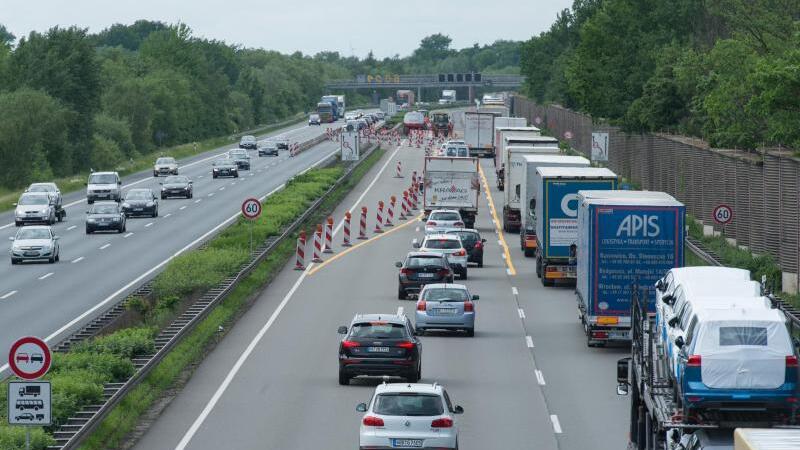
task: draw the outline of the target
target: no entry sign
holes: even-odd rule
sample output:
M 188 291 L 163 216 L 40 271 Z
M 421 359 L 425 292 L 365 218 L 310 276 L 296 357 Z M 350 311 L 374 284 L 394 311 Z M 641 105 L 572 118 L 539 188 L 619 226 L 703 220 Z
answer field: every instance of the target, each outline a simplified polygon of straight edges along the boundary
M 247 198 L 243 203 L 241 208 L 243 214 L 245 218 L 252 220 L 257 219 L 260 215 L 262 211 L 262 206 L 259 200 L 255 198 Z
M 40 378 L 49 370 L 51 363 L 51 353 L 48 345 L 42 340 L 36 337 L 22 337 L 12 344 L 9 354 L 9 366 L 17 377 L 27 380 L 32 380 Z

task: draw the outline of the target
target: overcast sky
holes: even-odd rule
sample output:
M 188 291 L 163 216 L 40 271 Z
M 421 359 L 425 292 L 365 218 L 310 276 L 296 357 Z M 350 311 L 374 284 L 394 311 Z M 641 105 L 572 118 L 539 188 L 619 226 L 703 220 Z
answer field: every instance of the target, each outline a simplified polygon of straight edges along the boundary
M 370 49 L 379 57 L 411 54 L 423 37 L 439 32 L 449 35 L 453 40 L 452 48 L 463 48 L 475 43 L 486 44 L 499 39 L 522 40 L 547 29 L 555 19 L 557 12 L 571 5 L 572 0 L 380 0 L 376 1 L 302 0 L 232 0 L 222 1 L 200 0 L 0 0 L 0 22 L 19 38 L 33 30 L 44 31 L 55 25 L 88 27 L 91 32 L 97 32 L 115 23 L 131 24 L 138 19 L 158 20 L 170 23 L 183 22 L 190 26 L 196 35 L 233 44 L 277 50 L 287 54 L 299 50 L 310 55 L 322 50 L 338 51 L 344 55 L 365 56 Z

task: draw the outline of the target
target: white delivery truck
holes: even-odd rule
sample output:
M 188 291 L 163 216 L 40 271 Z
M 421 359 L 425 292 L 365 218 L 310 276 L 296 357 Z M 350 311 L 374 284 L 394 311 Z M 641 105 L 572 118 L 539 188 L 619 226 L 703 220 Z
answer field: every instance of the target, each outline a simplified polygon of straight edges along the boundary
M 423 201 L 423 207 L 426 218 L 432 210 L 441 209 L 455 209 L 459 211 L 466 228 L 473 228 L 478 210 L 478 198 L 480 191 L 480 181 L 478 171 L 478 159 L 470 157 L 432 157 L 425 157 L 423 177 L 424 192 Z
M 543 146 L 521 145 L 512 145 L 505 148 L 507 162 L 503 174 L 505 179 L 503 183 L 509 187 L 504 189 L 502 217 L 503 217 L 503 229 L 508 232 L 518 232 L 521 226 L 520 203 L 520 186 L 523 180 L 523 171 L 525 167 L 522 156 L 528 154 L 545 154 L 556 155 L 560 153 L 560 148 L 553 146 L 547 147 Z
M 524 154 L 516 155 L 512 153 L 512 166 L 518 157 L 523 167 L 519 172 L 520 184 L 514 186 L 508 190 L 518 191 L 519 213 L 521 219 L 520 232 L 520 247 L 526 257 L 534 257 L 537 248 L 535 219 L 531 200 L 536 198 L 536 185 L 535 181 L 537 168 L 542 167 L 590 167 L 590 161 L 584 157 L 555 154 Z
M 456 102 L 456 90 L 443 90 L 439 102 L 439 104 L 443 105 L 452 104 Z
M 541 132 L 538 128 L 530 126 L 531 127 L 504 127 L 495 131 L 496 137 L 494 162 L 497 179 L 496 183 L 499 190 L 503 190 L 505 185 L 504 168 L 508 162 L 505 148 L 511 145 L 522 145 L 537 146 L 558 147 L 558 139 L 545 136 L 541 136 Z M 535 138 L 537 139 L 527 140 L 523 138 Z
M 494 154 L 494 121 L 495 117 L 492 113 L 470 112 L 464 112 L 464 140 L 469 148 L 470 156 L 490 156 Z

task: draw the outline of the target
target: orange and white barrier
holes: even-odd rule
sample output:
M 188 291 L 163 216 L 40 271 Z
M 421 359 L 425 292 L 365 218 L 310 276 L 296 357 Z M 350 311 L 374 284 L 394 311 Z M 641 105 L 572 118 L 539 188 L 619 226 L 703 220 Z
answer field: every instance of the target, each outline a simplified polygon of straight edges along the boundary
M 343 241 L 342 246 L 347 247 L 351 246 L 350 237 L 351 214 L 348 210 L 345 214 L 345 218 L 343 224 Z
M 323 261 L 321 257 L 322 253 L 322 225 L 318 223 L 314 237 L 314 246 L 313 257 L 312 262 L 316 263 L 320 263 Z
M 359 234 L 358 239 L 363 240 L 368 239 L 368 236 L 366 235 L 367 221 L 367 214 L 368 210 L 367 207 L 362 207 L 361 211 L 360 226 Z
M 325 240 L 323 253 L 333 253 L 332 244 L 333 217 L 329 216 L 326 222 L 325 227 Z
M 306 235 L 305 231 L 301 231 L 298 237 L 297 242 L 296 257 L 296 261 L 295 270 L 305 270 L 304 259 L 304 250 L 306 242 Z
M 383 233 L 382 226 L 383 220 L 383 216 L 384 202 L 379 200 L 378 204 L 378 208 L 376 214 L 376 222 L 374 230 L 374 233 Z
M 395 178 L 403 178 L 402 171 L 402 165 L 401 161 L 397 161 L 396 172 Z
M 399 215 L 400 220 L 406 220 L 409 213 L 408 206 L 408 191 L 406 190 L 407 191 L 403 191 L 403 195 L 401 201 L 401 210 L 400 217 Z
M 394 210 L 396 202 L 396 198 L 393 194 L 390 198 L 386 219 L 385 226 L 389 227 L 393 226 L 393 222 Z

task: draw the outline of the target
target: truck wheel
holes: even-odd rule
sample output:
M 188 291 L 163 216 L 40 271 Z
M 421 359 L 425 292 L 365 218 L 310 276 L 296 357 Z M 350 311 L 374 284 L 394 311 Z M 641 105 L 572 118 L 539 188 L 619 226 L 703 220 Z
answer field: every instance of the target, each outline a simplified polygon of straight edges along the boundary
M 483 266 L 483 257 L 481 257 L 481 259 L 477 262 L 477 266 L 480 268 L 484 267 Z
M 92 204 L 94 203 L 94 199 L 92 198 L 87 198 L 87 202 L 88 204 Z
M 543 286 L 548 287 L 554 286 L 555 282 L 554 280 L 548 279 L 544 277 L 542 277 L 542 282 Z
M 462 280 L 466 280 L 468 276 L 467 268 L 465 267 L 462 272 L 461 271 L 460 277 Z
M 398 288 L 398 299 L 401 300 L 406 300 L 408 297 L 408 295 L 404 289 L 400 288 Z
M 536 273 L 538 278 L 541 278 L 542 276 L 542 263 L 541 258 L 537 257 L 536 262 Z
M 340 369 L 339 372 L 339 384 L 342 385 L 349 385 L 350 383 L 350 378 L 344 371 Z
M 532 249 L 525 248 L 524 251 L 524 256 L 527 257 L 533 257 L 534 255 L 534 253 Z

